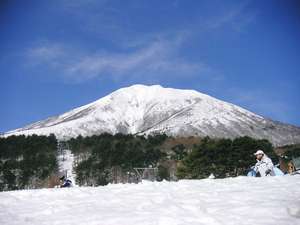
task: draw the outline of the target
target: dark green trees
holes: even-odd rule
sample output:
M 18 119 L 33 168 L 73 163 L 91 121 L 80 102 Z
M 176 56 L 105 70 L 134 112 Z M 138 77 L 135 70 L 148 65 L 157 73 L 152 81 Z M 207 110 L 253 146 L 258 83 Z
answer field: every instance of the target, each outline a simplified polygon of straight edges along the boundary
M 192 152 L 185 157 L 178 169 L 177 174 L 179 178 L 207 178 L 212 173 L 218 178 L 222 178 L 232 176 L 244 175 L 249 167 L 255 164 L 255 158 L 253 154 L 257 149 L 261 149 L 272 159 L 274 163 L 277 163 L 277 158 L 273 150 L 271 143 L 266 140 L 256 140 L 249 137 L 241 137 L 233 140 L 227 139 L 211 139 L 207 137 L 202 140 L 201 144 L 194 146 Z
M 77 183 L 81 185 L 104 185 L 111 181 L 113 174 L 111 173 L 119 173 L 121 170 L 123 173 L 132 172 L 134 167 L 141 167 L 156 166 L 157 162 L 164 157 L 164 155 L 159 148 L 168 136 L 162 135 L 149 136 L 146 138 L 142 136 L 138 136 L 119 134 L 114 135 L 106 134 L 102 134 L 98 136 L 84 137 L 86 138 L 79 137 L 75 139 L 71 139 L 69 143 L 73 152 L 77 158 L 82 158 L 75 168 L 77 176 Z
M 32 136 L 12 136 L 5 138 L 0 138 L 0 190 L 9 190 L 41 187 L 46 178 L 57 169 L 56 154 L 56 149 L 57 141 L 54 135 L 46 136 L 40 136 L 34 135 Z
M 74 169 L 76 173 L 77 184 L 82 185 L 104 185 L 113 181 L 116 177 L 129 176 L 134 172 L 133 167 L 154 167 L 158 166 L 158 174 L 161 179 L 177 179 L 174 175 L 177 167 L 177 174 L 178 178 L 206 178 L 212 173 L 218 178 L 222 178 L 232 176 L 244 175 L 249 167 L 255 164 L 255 158 L 253 154 L 257 149 L 262 149 L 272 160 L 276 164 L 278 159 L 273 151 L 273 146 L 266 140 L 256 140 L 249 137 L 241 137 L 233 140 L 227 139 L 211 139 L 207 137 L 200 140 L 194 146 L 178 139 L 165 136 L 167 135 L 139 136 L 119 134 L 113 135 L 105 133 L 100 135 L 88 137 L 79 136 L 71 139 L 64 144 L 70 148 L 75 156 Z M 56 159 L 57 149 L 57 141 L 54 135 L 50 135 L 49 137 L 33 135 L 28 137 L 22 136 L 13 136 L 6 138 L 0 138 L 0 190 L 10 190 L 28 188 L 45 187 L 45 183 L 50 175 L 57 171 L 57 163 Z M 293 156 L 299 152 L 295 150 L 287 153 Z

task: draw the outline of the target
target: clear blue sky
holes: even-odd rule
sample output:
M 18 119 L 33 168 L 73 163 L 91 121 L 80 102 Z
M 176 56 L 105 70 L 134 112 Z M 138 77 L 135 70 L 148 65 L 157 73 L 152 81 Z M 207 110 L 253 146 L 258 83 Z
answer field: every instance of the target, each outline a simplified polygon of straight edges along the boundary
M 119 88 L 137 83 L 150 84 L 160 84 L 167 87 L 194 89 L 233 103 L 266 117 L 300 126 L 300 2 L 290 0 L 225 1 L 209 0 L 205 1 L 171 0 L 149 0 L 122 1 L 91 0 L 13 1 L 5 0 L 0 2 L 0 92 L 1 96 L 0 125 L 0 132 L 8 131 L 91 102 Z

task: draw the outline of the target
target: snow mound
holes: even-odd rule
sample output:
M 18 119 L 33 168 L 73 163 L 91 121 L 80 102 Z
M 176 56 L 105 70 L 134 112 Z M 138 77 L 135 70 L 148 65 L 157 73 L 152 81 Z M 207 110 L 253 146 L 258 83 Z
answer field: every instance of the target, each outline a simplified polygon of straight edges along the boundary
M 229 225 L 233 224 L 246 225 L 278 225 L 282 224 L 287 225 L 300 224 L 300 176 L 285 176 L 283 177 L 249 178 L 245 177 L 231 178 L 219 180 L 208 179 L 202 180 L 184 180 L 177 182 L 148 182 L 140 184 L 118 184 L 101 187 L 87 187 L 75 188 L 30 190 L 6 192 L 0 193 L 0 224 L 31 224 L 35 225 L 50 224 L 74 224 L 133 225 L 191 225 L 195 224 L 212 225 Z

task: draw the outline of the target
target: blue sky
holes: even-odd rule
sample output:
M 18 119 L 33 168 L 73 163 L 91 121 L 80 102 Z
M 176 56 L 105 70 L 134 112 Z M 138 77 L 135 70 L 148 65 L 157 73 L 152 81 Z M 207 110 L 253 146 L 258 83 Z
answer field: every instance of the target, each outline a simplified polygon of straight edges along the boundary
M 13 0 L 0 2 L 0 90 L 1 97 L 0 132 L 8 131 L 91 102 L 119 88 L 137 83 L 148 84 L 160 84 L 167 87 L 193 89 L 233 103 L 266 117 L 300 126 L 300 3 L 295 0 L 221 1 L 215 0 L 199 1 L 183 0 L 145 1 L 141 0 L 131 1 L 86 0 L 20 1 Z

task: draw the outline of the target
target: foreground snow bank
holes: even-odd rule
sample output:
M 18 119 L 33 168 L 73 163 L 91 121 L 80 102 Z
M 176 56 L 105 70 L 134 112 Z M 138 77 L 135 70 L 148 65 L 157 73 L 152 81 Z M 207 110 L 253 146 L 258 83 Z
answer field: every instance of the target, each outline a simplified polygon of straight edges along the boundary
M 168 182 L 154 183 L 148 182 L 141 184 L 119 184 L 93 188 L 91 187 L 63 189 L 48 189 L 5 192 L 0 193 L 0 224 L 60 224 L 119 225 L 191 225 L 195 224 L 212 225 L 240 224 L 259 225 L 300 224 L 300 176 L 286 176 L 282 177 L 250 178 L 245 177 L 231 178 L 220 180 L 185 180 L 178 182 Z

